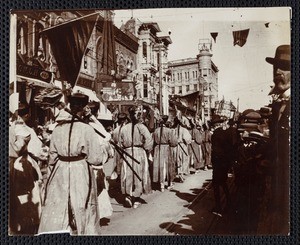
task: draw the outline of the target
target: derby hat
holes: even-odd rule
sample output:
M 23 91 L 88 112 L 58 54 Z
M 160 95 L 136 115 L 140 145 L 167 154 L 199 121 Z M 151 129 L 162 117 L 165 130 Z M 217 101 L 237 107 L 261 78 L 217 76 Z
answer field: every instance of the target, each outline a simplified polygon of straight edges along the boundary
M 223 123 L 225 120 L 226 119 L 218 115 L 214 115 L 212 118 L 211 122 L 209 122 L 213 125 L 219 123 Z
M 274 58 L 270 57 L 266 57 L 266 61 L 271 64 L 276 66 L 281 69 L 287 71 L 291 69 L 291 50 L 290 45 L 280 45 L 282 46 L 278 46 L 275 53 L 275 57 Z

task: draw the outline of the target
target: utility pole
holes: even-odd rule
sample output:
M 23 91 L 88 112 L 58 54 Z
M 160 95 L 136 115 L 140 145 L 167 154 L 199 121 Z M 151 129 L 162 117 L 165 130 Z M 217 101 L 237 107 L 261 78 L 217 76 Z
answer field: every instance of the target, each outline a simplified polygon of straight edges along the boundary
M 159 110 L 161 115 L 163 115 L 163 104 L 162 87 L 162 75 L 163 77 L 162 65 L 161 48 L 161 43 L 159 43 L 159 49 L 158 53 L 159 57 L 158 62 L 159 62 L 158 66 L 159 72 Z

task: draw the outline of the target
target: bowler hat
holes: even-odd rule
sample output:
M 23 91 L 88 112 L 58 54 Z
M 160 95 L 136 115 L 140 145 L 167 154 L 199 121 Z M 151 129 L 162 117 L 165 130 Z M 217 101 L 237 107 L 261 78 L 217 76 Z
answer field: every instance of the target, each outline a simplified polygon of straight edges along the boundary
M 212 118 L 211 123 L 212 125 L 215 124 L 224 122 L 226 120 L 224 118 L 218 115 L 214 115 Z
M 71 95 L 70 95 L 68 99 L 69 99 L 69 103 L 72 105 L 83 106 L 83 107 L 87 105 L 89 100 L 89 97 L 87 95 L 80 93 L 75 93 Z
M 275 53 L 275 57 L 274 58 L 270 57 L 266 57 L 266 61 L 271 64 L 275 65 L 284 70 L 290 70 L 291 62 L 291 50 L 290 45 L 280 45 L 282 46 L 278 46 Z

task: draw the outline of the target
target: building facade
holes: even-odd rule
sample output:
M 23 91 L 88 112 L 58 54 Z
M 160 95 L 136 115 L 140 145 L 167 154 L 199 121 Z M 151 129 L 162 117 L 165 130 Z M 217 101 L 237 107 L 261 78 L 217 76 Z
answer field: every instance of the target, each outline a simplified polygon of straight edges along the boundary
M 136 94 L 134 84 L 137 75 L 132 72 L 137 70 L 137 56 L 139 44 L 137 38 L 132 35 L 128 35 L 113 25 L 113 11 L 101 10 L 103 11 L 97 11 L 98 19 L 92 32 L 90 39 L 83 57 L 76 85 L 72 88 L 74 92 L 81 92 L 86 94 L 94 101 L 100 102 L 101 106 L 100 111 L 104 116 L 110 113 L 106 106 L 113 108 L 117 101 L 121 101 L 121 104 L 131 103 L 135 98 Z M 19 84 L 23 84 L 26 90 L 31 83 L 33 90 L 41 88 L 57 86 L 64 90 L 68 86 L 68 82 L 62 79 L 50 45 L 47 39 L 42 37 L 41 32 L 46 29 L 63 23 L 71 21 L 96 12 L 91 10 L 87 11 L 16 11 L 15 15 L 16 17 L 16 53 L 17 67 L 16 76 Z M 109 70 L 103 71 L 105 65 L 104 48 L 105 37 L 104 30 L 105 21 L 109 21 L 111 30 L 113 34 L 113 40 L 108 41 L 109 45 L 113 43 L 114 54 L 109 56 L 114 56 L 116 65 Z M 37 73 L 44 72 L 45 76 L 48 75 L 49 79 L 35 78 L 34 80 L 31 75 L 25 76 L 24 70 Z M 124 87 L 121 83 L 125 83 Z M 35 93 L 31 93 L 32 97 Z M 30 99 L 27 98 L 29 103 Z M 120 88 L 125 87 L 125 89 Z
M 184 96 L 194 93 L 198 91 L 199 92 L 199 96 L 197 109 L 197 113 L 200 115 L 201 119 L 207 121 L 211 119 L 211 116 L 214 112 L 216 108 L 216 103 L 218 100 L 218 69 L 211 59 L 212 55 L 209 48 L 210 42 L 206 40 L 199 47 L 199 53 L 196 58 L 189 58 L 172 61 L 168 62 L 168 66 L 171 74 L 171 77 L 168 84 L 169 90 L 171 96 L 177 95 Z
M 137 83 L 136 87 L 137 91 L 137 100 L 141 102 L 144 106 L 149 106 L 153 109 L 160 109 L 160 113 L 164 114 L 168 114 L 168 91 L 167 87 L 168 79 L 168 72 L 167 74 L 168 67 L 167 63 L 168 59 L 168 47 L 172 42 L 169 36 L 161 36 L 157 35 L 161 32 L 161 30 L 157 22 L 142 22 L 136 19 L 132 18 L 125 23 L 120 29 L 126 34 L 136 36 L 138 39 L 139 46 L 137 58 L 137 69 L 135 73 L 137 76 Z

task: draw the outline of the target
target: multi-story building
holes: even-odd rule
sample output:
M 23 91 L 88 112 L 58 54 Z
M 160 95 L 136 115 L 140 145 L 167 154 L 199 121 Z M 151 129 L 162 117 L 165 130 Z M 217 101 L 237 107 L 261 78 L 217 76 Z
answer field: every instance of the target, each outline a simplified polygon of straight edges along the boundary
M 76 84 L 73 88 L 73 92 L 83 92 L 90 96 L 90 100 L 99 101 L 101 105 L 100 112 L 103 116 L 110 115 L 107 106 L 113 107 L 115 103 L 121 105 L 134 100 L 135 93 L 134 83 L 136 78 L 132 71 L 137 70 L 138 39 L 135 36 L 126 34 L 113 25 L 113 11 L 101 10 L 103 11 L 97 11 L 98 19 L 93 30 L 85 52 L 83 56 Z M 15 29 L 16 49 L 16 79 L 18 82 L 18 87 L 23 87 L 23 91 L 28 90 L 29 84 L 33 91 L 31 100 L 27 95 L 27 102 L 32 104 L 33 112 L 41 109 L 33 103 L 34 91 L 38 92 L 41 88 L 57 86 L 65 90 L 68 81 L 65 81 L 61 78 L 59 68 L 53 55 L 52 48 L 48 41 L 40 33 L 45 29 L 77 19 L 87 15 L 95 13 L 95 11 L 90 10 L 88 11 L 17 11 L 14 13 L 16 17 Z M 108 55 L 114 60 L 109 68 L 105 67 L 107 61 L 103 51 L 108 48 L 114 52 Z M 104 29 L 105 21 L 108 21 L 110 30 L 113 35 L 112 40 L 107 40 L 105 36 Z M 32 76 L 32 74 L 45 74 L 42 76 Z M 26 93 L 22 93 L 21 98 L 26 97 Z M 39 111 L 36 115 L 43 115 Z
M 216 104 L 218 100 L 218 69 L 211 59 L 212 55 L 208 47 L 210 46 L 209 40 L 200 40 L 199 53 L 196 58 L 189 58 L 171 61 L 167 64 L 171 73 L 171 78 L 169 82 L 169 90 L 171 97 L 175 95 L 184 96 L 194 93 L 198 91 L 199 93 L 199 98 L 197 102 L 198 104 L 196 113 L 200 115 L 203 120 L 211 120 L 211 115 L 215 108 Z
M 150 105 L 152 108 L 160 106 L 160 112 L 168 115 L 168 90 L 166 90 L 168 78 L 167 72 L 168 68 L 167 64 L 168 58 L 168 47 L 172 42 L 169 36 L 158 36 L 158 34 L 161 30 L 157 22 L 142 22 L 136 19 L 132 18 L 119 28 L 126 33 L 138 37 L 139 47 L 137 61 L 138 66 L 136 73 L 138 78 L 136 89 L 137 87 L 137 100 L 141 101 L 143 105 Z

